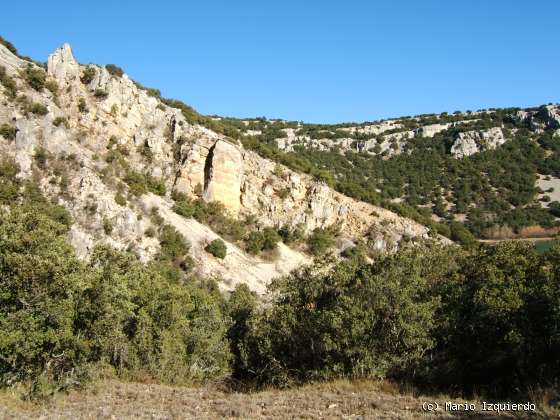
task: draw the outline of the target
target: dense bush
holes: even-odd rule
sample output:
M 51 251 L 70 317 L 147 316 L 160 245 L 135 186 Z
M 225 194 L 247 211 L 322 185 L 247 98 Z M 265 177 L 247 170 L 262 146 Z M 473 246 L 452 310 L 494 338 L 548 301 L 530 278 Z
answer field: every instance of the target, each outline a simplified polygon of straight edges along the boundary
M 245 284 L 239 284 L 231 294 L 226 306 L 226 312 L 231 320 L 227 333 L 227 337 L 229 342 L 232 356 L 232 374 L 234 378 L 243 379 L 247 377 L 248 373 L 248 369 L 247 365 L 249 354 L 253 350 L 247 346 L 247 340 L 249 332 L 251 319 L 255 316 L 258 306 L 258 300 L 256 294 L 249 289 Z
M 171 266 L 163 258 L 145 266 L 135 256 L 105 247 L 97 247 L 87 263 L 79 261 L 67 241 L 67 233 L 71 222 L 66 212 L 44 199 L 35 185 L 23 183 L 17 176 L 18 168 L 12 162 L 0 162 L 0 199 L 10 207 L 1 209 L 0 232 L 0 386 L 10 386 L 19 382 L 26 384 L 29 397 L 43 397 L 59 389 L 82 384 L 97 367 L 108 366 L 120 377 L 131 379 L 149 378 L 166 383 L 190 383 L 224 376 L 229 370 L 230 353 L 226 335 L 226 324 L 221 309 L 223 302 L 193 280 L 187 282 L 176 277 Z M 173 229 L 164 227 L 162 234 L 162 252 L 170 258 L 177 258 L 189 248 Z
M 41 375 L 46 375 L 54 381 L 64 380 L 74 367 L 85 360 L 84 344 L 74 330 L 78 297 L 88 279 L 83 267 L 73 255 L 73 250 L 64 237 L 65 227 L 33 208 L 28 207 L 7 213 L 3 211 L 0 226 L 0 311 L 0 380 L 4 386 L 24 380 L 37 378 Z
M 107 64 L 105 67 L 106 69 L 109 73 L 110 74 L 117 77 L 122 77 L 124 73 L 124 71 L 119 67 L 113 64 Z
M 48 108 L 44 105 L 40 103 L 31 103 L 28 111 L 36 115 L 43 116 L 47 114 L 48 112 Z
M 8 75 L 4 66 L 0 66 L 0 82 L 4 88 L 7 96 L 12 100 L 16 98 L 17 92 L 17 85 L 14 79 Z
M 10 125 L 6 124 L 2 124 L 1 126 L 0 124 L 0 136 L 8 140 L 14 140 L 17 132 L 16 128 Z
M 126 206 L 127 202 L 126 198 L 120 193 L 117 193 L 115 196 L 115 201 L 118 205 L 122 206 Z
M 215 257 L 222 259 L 226 257 L 227 252 L 227 248 L 223 240 L 219 239 L 215 239 L 209 243 L 204 249 Z
M 236 292 L 229 336 L 234 356 L 233 373 L 237 379 L 265 384 L 286 385 L 290 382 L 339 377 L 391 377 L 450 392 L 479 393 L 496 397 L 526 392 L 537 387 L 554 386 L 560 377 L 560 362 L 556 356 L 560 350 L 560 270 L 560 247 L 539 256 L 532 245 L 512 242 L 490 247 L 464 249 L 431 245 L 403 247 L 396 255 L 382 257 L 370 264 L 359 258 L 332 265 L 332 261 L 301 269 L 286 278 L 273 281 L 270 290 L 271 304 L 257 309 L 246 291 Z
M 309 250 L 312 254 L 317 256 L 325 253 L 331 248 L 335 245 L 335 236 L 330 230 L 326 229 L 316 228 L 308 238 L 307 242 Z
M 40 169 L 46 169 L 47 162 L 49 158 L 49 155 L 46 149 L 42 147 L 37 147 L 34 153 L 34 159 L 37 165 Z
M 392 371 L 418 364 L 426 353 L 434 344 L 431 334 L 434 328 L 434 316 L 438 299 L 430 295 L 423 265 L 419 264 L 419 250 L 408 250 L 397 256 L 387 257 L 370 266 L 363 266 L 353 263 L 340 263 L 330 269 L 331 260 L 314 267 L 306 267 L 281 280 L 273 281 L 271 286 L 272 306 L 243 322 L 244 338 L 237 338 L 237 356 L 235 372 L 242 378 L 255 380 L 260 383 L 285 385 L 293 380 L 302 381 L 346 376 L 357 377 L 371 376 L 384 377 Z
M 176 261 L 184 257 L 187 253 L 190 247 L 190 245 L 180 233 L 176 231 L 176 229 L 169 225 L 164 225 L 160 234 L 160 238 L 161 252 L 164 256 Z
M 53 95 L 56 99 L 56 96 L 58 92 L 59 87 L 57 82 L 56 81 L 51 79 L 52 80 L 47 80 L 45 83 L 45 88 L 47 88 Z
M 59 117 L 61 116 L 57 117 L 53 120 L 53 125 L 57 127 L 61 126 L 62 125 L 66 128 L 68 128 L 68 122 L 66 118 L 64 117 Z
M 124 180 L 128 185 L 132 194 L 136 196 L 140 196 L 149 192 L 159 195 L 163 196 L 166 192 L 166 188 L 163 180 L 159 178 L 154 177 L 148 174 L 144 174 L 130 170 L 125 174 Z
M 41 92 L 45 86 L 46 80 L 46 75 L 44 70 L 40 68 L 35 67 L 28 63 L 24 70 L 21 72 L 22 76 L 27 83 L 35 90 Z
M 88 111 L 87 105 L 84 98 L 79 98 L 78 103 L 78 111 L 81 113 L 87 113 Z
M 281 227 L 278 232 L 283 242 L 288 245 L 296 245 L 304 241 L 305 237 L 305 230 L 303 224 L 299 224 L 293 227 L 287 226 Z
M 98 99 L 103 100 L 107 98 L 108 97 L 108 93 L 105 90 L 97 88 L 93 93 L 94 97 Z
M 263 232 L 255 231 L 250 232 L 245 240 L 246 251 L 251 254 L 256 255 L 264 249 L 264 235 L 261 233 Z
M 551 385 L 560 378 L 560 362 L 556 356 L 560 351 L 560 305 L 560 283 L 559 279 L 560 249 L 555 248 L 543 255 L 538 255 L 533 245 L 519 242 L 506 242 L 497 246 L 484 248 L 470 254 L 461 261 L 455 274 L 438 283 L 437 290 L 442 303 L 437 316 L 439 326 L 435 336 L 438 344 L 433 353 L 433 358 L 425 361 L 430 383 L 449 389 L 454 388 L 469 392 L 474 391 L 505 395 L 530 387 Z
M 80 78 L 81 82 L 86 85 L 90 84 L 93 80 L 96 74 L 96 70 L 93 66 L 89 66 L 84 69 Z
M 249 383 L 283 386 L 295 382 L 342 377 L 391 377 L 445 390 L 507 396 L 540 386 L 553 386 L 560 376 L 560 269 L 560 247 L 539 255 L 530 244 L 505 243 L 492 247 L 442 247 L 431 243 L 403 245 L 396 254 L 379 256 L 371 263 L 353 252 L 346 261 L 324 260 L 271 282 L 268 305 L 259 305 L 255 295 L 240 285 L 225 303 L 212 283 L 205 282 L 203 287 L 176 268 L 184 266 L 189 244 L 172 226 L 163 226 L 159 234 L 161 253 L 150 265 L 141 264 L 134 255 L 99 246 L 87 262 L 79 261 L 65 238 L 72 222 L 67 211 L 44 200 L 37 186 L 18 177 L 18 166 L 9 160 L 0 161 L 0 319 L 0 382 L 2 387 L 23 381 L 36 396 L 87 381 L 87 373 L 101 366 L 109 366 L 120 377 L 131 379 L 147 378 L 166 383 L 183 383 L 225 376 L 231 368 L 234 379 Z

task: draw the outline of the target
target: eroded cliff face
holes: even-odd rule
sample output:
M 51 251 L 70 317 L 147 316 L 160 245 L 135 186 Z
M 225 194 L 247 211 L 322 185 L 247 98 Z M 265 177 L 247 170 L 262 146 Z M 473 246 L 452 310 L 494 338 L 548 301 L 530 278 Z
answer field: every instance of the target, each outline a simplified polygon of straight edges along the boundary
M 506 142 L 502 129 L 498 127 L 494 127 L 487 130 L 474 131 L 470 131 L 459 133 L 454 143 L 451 148 L 451 154 L 456 158 L 461 158 L 472 155 L 481 151 L 489 150 L 493 150 Z
M 224 261 L 219 261 L 204 251 L 206 244 L 218 235 L 191 219 L 186 219 L 172 212 L 170 196 L 174 190 L 209 201 L 220 201 L 233 217 L 255 216 L 264 226 L 303 225 L 308 232 L 318 227 L 336 226 L 341 230 L 341 242 L 351 243 L 368 236 L 379 250 L 393 250 L 401 239 L 428 237 L 428 229 L 411 220 L 400 217 L 390 211 L 348 198 L 306 175 L 296 173 L 242 148 L 240 144 L 206 128 L 189 122 L 180 110 L 166 105 L 125 76 L 111 75 L 105 67 L 78 65 L 68 44 L 49 55 L 46 73 L 48 81 L 56 81 L 58 88 L 54 93 L 46 89 L 35 91 L 25 81 L 22 73 L 27 65 L 36 66 L 14 56 L 0 45 L 0 64 L 17 83 L 19 96 L 25 95 L 26 101 L 42 104 L 48 109 L 45 116 L 24 110 L 23 101 L 8 98 L 5 89 L 0 90 L 0 122 L 12 125 L 18 130 L 14 141 L 0 138 L 0 153 L 16 158 L 24 176 L 31 176 L 34 170 L 34 156 L 40 147 L 50 153 L 50 162 L 66 163 L 68 174 L 55 174 L 41 181 L 45 193 L 69 209 L 75 221 L 70 234 L 71 241 L 80 256 L 86 257 L 97 243 L 107 243 L 119 249 L 133 250 L 144 260 L 149 260 L 159 248 L 158 240 L 145 234 L 156 223 L 149 215 L 157 208 L 165 222 L 174 225 L 192 244 L 191 253 L 203 275 L 218 275 L 224 280 L 223 287 L 230 288 L 241 281 L 262 292 L 269 280 L 311 260 L 303 253 L 281 246 L 274 262 L 268 262 L 248 255 L 228 242 L 228 255 Z M 167 192 L 166 197 L 145 196 L 137 198 L 123 181 L 127 171 L 145 173 L 164 182 Z M 125 205 L 114 200 L 118 194 L 128 197 Z M 109 220 L 112 230 L 105 229 Z M 91 78 L 83 77 L 87 71 Z
M 232 215 L 237 216 L 241 206 L 241 180 L 244 169 L 241 151 L 239 148 L 232 144 L 223 140 L 218 140 L 210 149 L 205 161 L 204 172 L 204 182 L 203 197 L 207 202 L 216 201 L 221 202 L 228 210 Z

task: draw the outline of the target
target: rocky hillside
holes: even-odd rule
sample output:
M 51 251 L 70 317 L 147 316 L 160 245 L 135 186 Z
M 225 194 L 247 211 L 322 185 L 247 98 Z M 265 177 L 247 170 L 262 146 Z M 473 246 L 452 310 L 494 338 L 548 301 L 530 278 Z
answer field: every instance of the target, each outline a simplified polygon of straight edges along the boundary
M 339 251 L 364 243 L 370 250 L 391 251 L 404 239 L 422 238 L 435 233 L 418 223 L 380 207 L 350 198 L 332 189 L 324 181 L 310 175 L 299 173 L 243 147 L 240 141 L 201 125 L 191 108 L 177 101 L 163 100 L 155 90 L 145 88 L 132 80 L 116 66 L 80 65 L 74 57 L 70 46 L 66 44 L 49 56 L 45 65 L 22 58 L 0 44 L 0 150 L 4 159 L 13 158 L 19 166 L 21 177 L 36 180 L 46 195 L 69 210 L 74 220 L 70 233 L 70 241 L 80 256 L 86 257 L 96 244 L 104 243 L 134 252 L 145 262 L 156 255 L 163 240 L 163 225 L 172 227 L 189 241 L 191 263 L 201 275 L 220 278 L 222 287 L 230 289 L 242 281 L 262 293 L 269 280 L 313 259 L 305 245 L 292 241 L 291 248 L 282 243 L 271 247 L 275 252 L 254 253 L 245 238 L 259 238 L 258 233 L 269 227 L 306 236 L 329 231 L 336 239 L 335 246 Z M 208 243 L 220 237 L 224 240 L 227 252 L 224 259 L 206 251 Z
M 294 123 L 279 120 L 264 124 L 261 129 L 247 128 L 241 130 L 246 136 L 259 136 L 274 126 L 279 127 L 281 137 L 274 139 L 280 150 L 293 151 L 299 146 L 321 150 L 335 150 L 341 153 L 350 151 L 389 158 L 411 149 L 410 142 L 420 138 L 433 138 L 437 134 L 451 136 L 450 154 L 455 158 L 462 158 L 483 151 L 495 149 L 513 138 L 518 128 L 507 128 L 503 122 L 488 127 L 487 121 L 494 118 L 498 112 L 491 110 L 480 110 L 475 112 L 456 112 L 451 116 L 446 114 L 412 117 L 355 125 L 350 124 L 315 127 L 297 122 L 294 128 Z M 548 129 L 553 130 L 555 136 L 560 136 L 560 107 L 556 105 L 547 105 L 542 108 L 522 110 L 510 109 L 508 115 L 512 124 L 520 124 L 528 127 L 535 133 L 540 134 Z M 243 126 L 248 127 L 262 126 L 262 120 L 243 120 Z
M 556 190 L 560 190 L 560 107 L 554 103 L 534 108 L 485 109 L 473 111 L 423 115 L 357 124 L 322 125 L 280 120 L 252 119 L 241 120 L 223 119 L 238 129 L 246 146 L 267 154 L 277 160 L 313 173 L 323 170 L 329 171 L 327 179 L 334 188 L 352 197 L 392 209 L 458 241 L 469 242 L 477 238 L 496 238 L 538 235 L 549 236 L 557 232 L 560 213 L 560 201 Z

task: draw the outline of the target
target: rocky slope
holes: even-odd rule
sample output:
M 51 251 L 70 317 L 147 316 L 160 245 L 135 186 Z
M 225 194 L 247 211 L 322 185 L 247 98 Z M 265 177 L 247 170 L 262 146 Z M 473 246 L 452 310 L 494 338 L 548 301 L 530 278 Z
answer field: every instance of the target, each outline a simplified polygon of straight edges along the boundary
M 342 153 L 352 151 L 389 158 L 406 150 L 410 142 L 420 138 L 432 138 L 439 134 L 452 136 L 453 142 L 449 152 L 458 159 L 486 150 L 492 150 L 511 139 L 513 133 L 504 130 L 504 125 L 473 130 L 482 121 L 493 114 L 494 110 L 482 110 L 476 112 L 454 113 L 452 117 L 446 113 L 438 115 L 432 114 L 428 116 L 410 117 L 363 124 L 325 125 L 312 137 L 308 134 L 304 125 L 300 124 L 294 127 L 287 121 L 283 122 L 289 128 L 282 128 L 282 136 L 275 139 L 278 149 L 290 152 L 297 146 L 322 150 L 338 150 Z M 560 137 L 560 105 L 546 105 L 543 110 L 537 109 L 518 110 L 511 113 L 511 119 L 524 124 L 535 133 L 541 133 L 546 129 L 555 129 Z M 263 130 L 243 129 L 244 135 L 253 136 L 261 135 Z M 247 127 L 254 125 L 255 120 L 244 120 Z
M 180 216 L 172 211 L 171 191 L 183 192 L 190 197 L 200 196 L 207 202 L 217 201 L 223 204 L 231 216 L 240 219 L 252 215 L 264 226 L 294 226 L 301 223 L 307 233 L 316 228 L 335 226 L 340 229 L 339 250 L 365 237 L 378 250 L 393 250 L 401 239 L 428 237 L 429 231 L 426 227 L 381 208 L 348 198 L 309 176 L 296 173 L 243 148 L 238 142 L 188 120 L 181 110 L 167 105 L 130 79 L 126 74 L 110 73 L 106 67 L 78 64 L 67 44 L 49 56 L 45 71 L 35 64 L 17 57 L 0 45 L 0 66 L 5 67 L 5 77 L 15 81 L 17 94 L 10 93 L 6 83 L 0 85 L 0 125 L 15 130 L 15 138 L 0 137 L 0 150 L 3 156 L 14 157 L 21 169 L 21 176 L 39 178 L 44 193 L 69 209 L 75 221 L 69 237 L 80 256 L 85 257 L 97 243 L 107 243 L 119 249 L 129 249 L 145 260 L 151 259 L 160 247 L 157 237 L 146 233 L 157 229 L 162 222 L 172 225 L 190 241 L 192 257 L 198 270 L 207 276 L 216 276 L 223 280 L 221 286 L 228 289 L 243 281 L 261 293 L 270 279 L 311 260 L 300 250 L 293 250 L 281 244 L 271 261 L 248 255 L 235 244 L 227 243 L 228 255 L 221 261 L 204 251 L 204 247 L 219 235 L 197 221 Z M 142 174 L 160 185 L 161 196 L 135 192 L 131 183 L 126 181 L 133 174 Z M 42 77 L 45 84 L 38 87 L 34 80 Z

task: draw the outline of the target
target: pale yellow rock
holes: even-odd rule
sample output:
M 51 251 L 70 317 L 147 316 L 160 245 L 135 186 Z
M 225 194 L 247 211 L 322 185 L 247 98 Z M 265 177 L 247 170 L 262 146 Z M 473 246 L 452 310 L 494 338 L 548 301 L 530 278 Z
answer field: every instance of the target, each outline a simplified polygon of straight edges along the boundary
M 218 141 L 210 151 L 207 157 L 204 172 L 204 199 L 209 202 L 214 201 L 221 202 L 232 215 L 238 215 L 241 204 L 240 198 L 241 176 L 243 169 L 243 162 L 241 153 L 238 147 L 226 141 Z

